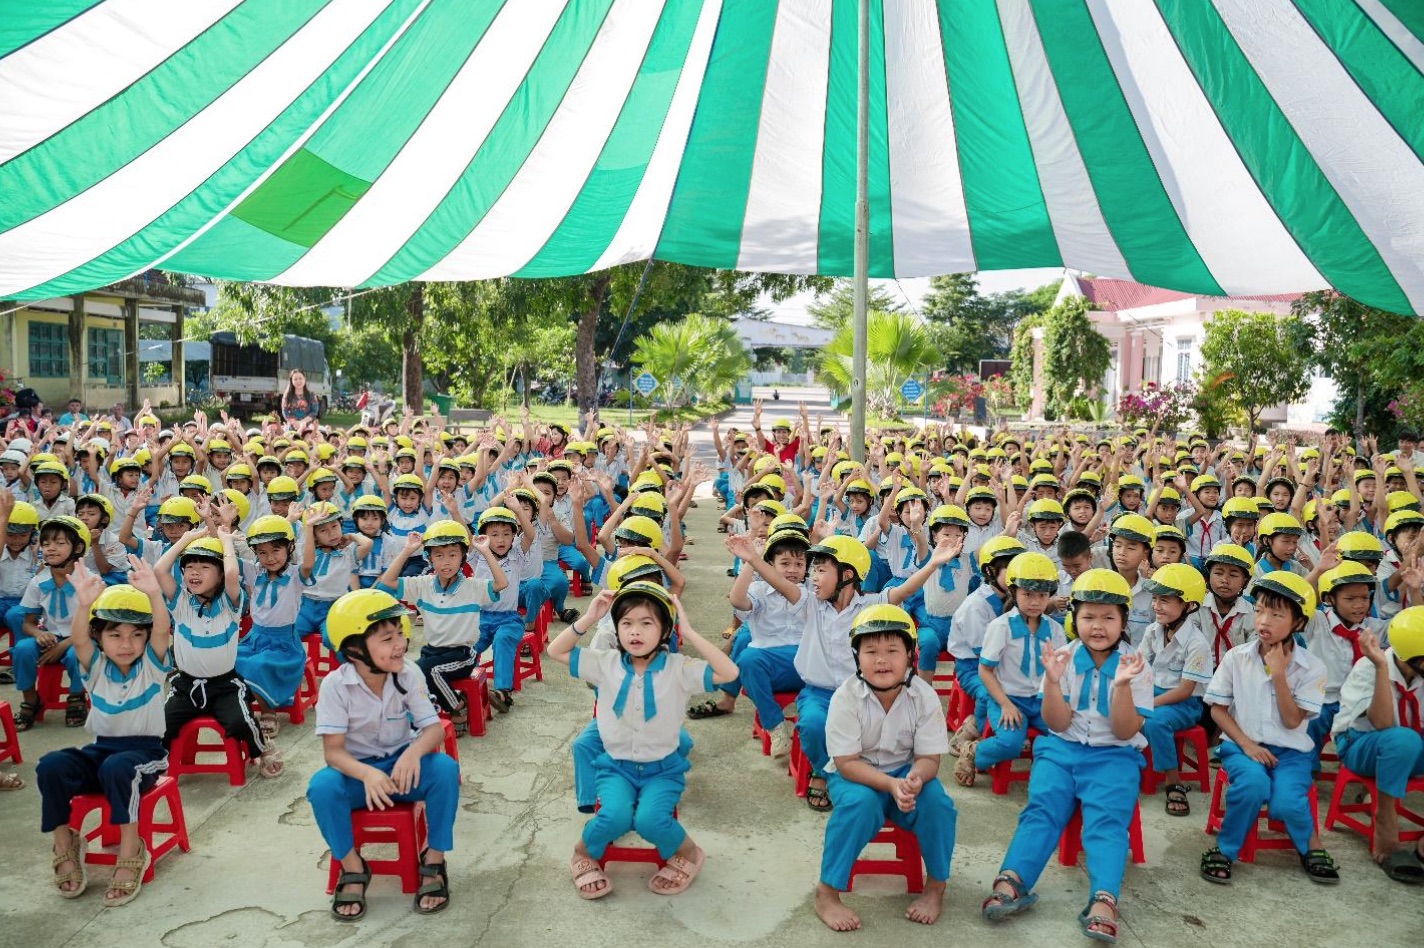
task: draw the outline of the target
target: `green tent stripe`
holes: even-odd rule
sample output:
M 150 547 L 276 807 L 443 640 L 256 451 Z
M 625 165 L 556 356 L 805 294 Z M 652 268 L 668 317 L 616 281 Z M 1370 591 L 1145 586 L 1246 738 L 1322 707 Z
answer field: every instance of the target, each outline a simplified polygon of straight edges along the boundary
M 1312 0 L 1296 0 L 1299 11 L 1337 58 L 1363 92 L 1419 158 L 1424 159 L 1424 76 L 1372 20 L 1357 7 Z
M 99 0 L 9 0 L 0 12 L 0 58 L 7 56 L 62 26 L 98 4 Z
M 1226 295 L 1206 266 L 1189 237 L 1159 177 L 1101 43 L 1092 17 L 1084 6 L 1054 0 L 1031 0 L 1032 9 L 1052 74 L 1105 221 L 1137 282 L 1218 296 Z
M 567 214 L 537 254 L 515 275 L 522 277 L 550 277 L 590 271 L 616 234 L 643 179 L 676 90 L 701 13 L 702 3 L 678 2 L 665 5 L 637 75 L 618 118 L 592 170 Z
M 1195 0 L 1156 0 L 1157 5 L 1181 52 L 1245 164 L 1282 223 L 1318 271 L 1341 292 L 1395 312 L 1411 312 L 1409 301 L 1379 254 L 1282 113 L 1213 7 Z
M 939 6 L 941 37 L 950 92 L 958 159 L 976 264 L 981 270 L 1020 267 L 1027 259 L 1044 266 L 1062 266 L 1062 260 L 1041 188 L 998 13 L 995 0 L 967 0 L 953 8 Z
M 103 180 L 153 147 L 239 82 L 317 14 L 329 0 L 247 0 L 115 97 L 0 167 L 0 230 L 6 230 L 42 215 Z
M 15 299 L 35 299 L 63 295 L 114 282 L 149 266 L 218 216 L 265 171 L 273 167 L 380 51 L 419 5 L 419 0 L 394 0 L 280 115 L 195 190 L 143 228 L 111 250 L 53 280 L 27 290 Z M 166 269 L 248 280 L 266 279 L 282 271 L 283 259 L 215 254 L 191 245 L 163 262 Z M 188 262 L 190 248 L 195 259 L 217 259 L 219 266 L 201 268 Z M 194 246 L 208 239 L 210 232 L 194 242 Z
M 414 278 L 444 258 L 472 232 L 514 178 L 552 118 L 589 51 L 612 4 L 612 0 L 599 0 L 595 2 L 573 3 L 563 11 L 527 74 L 459 179 L 403 247 L 363 285 L 370 286 L 398 284 Z
M 1380 0 L 1381 4 L 1385 7 L 1417 38 L 1424 42 L 1424 5 L 1417 0 Z
M 873 0 L 870 6 L 868 172 L 869 202 L 869 275 L 879 278 L 891 278 L 895 276 L 887 89 L 884 42 L 884 17 L 883 0 Z
M 833 4 L 822 161 L 822 195 L 819 219 L 817 271 L 822 274 L 853 274 L 856 188 L 857 135 L 856 122 L 858 39 L 857 5 L 850 3 Z
M 696 111 L 655 255 L 659 259 L 710 267 L 733 268 L 737 266 L 758 133 L 761 107 L 778 4 L 769 0 L 726 0 L 722 9 Z

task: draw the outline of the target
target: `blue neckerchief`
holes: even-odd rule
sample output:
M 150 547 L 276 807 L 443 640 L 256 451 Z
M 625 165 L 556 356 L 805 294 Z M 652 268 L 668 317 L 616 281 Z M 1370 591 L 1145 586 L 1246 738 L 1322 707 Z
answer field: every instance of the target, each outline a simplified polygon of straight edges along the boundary
M 938 578 L 940 588 L 947 593 L 952 593 L 956 590 L 955 572 L 960 566 L 960 559 L 957 557 L 940 568 Z
M 659 652 L 649 663 L 643 674 L 643 684 L 645 708 L 644 721 L 652 720 L 657 713 L 654 688 L 650 678 L 652 674 L 662 670 L 666 663 L 667 652 Z M 619 719 L 623 716 L 630 690 L 637 673 L 633 670 L 631 658 L 627 653 L 623 653 L 620 660 L 624 671 L 624 676 L 613 705 L 613 712 Z
M 330 570 L 332 561 L 334 560 L 340 551 L 331 551 L 320 548 L 315 550 L 315 557 L 312 572 L 312 577 L 322 577 L 328 574 Z
M 74 587 L 68 583 L 61 587 L 52 577 L 41 581 L 40 590 L 48 596 L 45 611 L 54 618 L 62 620 L 69 618 L 70 612 L 69 602 L 74 593 Z
M 1098 683 L 1096 699 L 1097 710 L 1104 717 L 1110 717 L 1111 686 L 1118 666 L 1120 653 L 1115 649 L 1098 669 Z M 1081 645 L 1074 656 L 1074 671 L 1084 677 L 1083 685 L 1080 690 L 1077 711 L 1088 711 L 1091 692 L 1088 686 L 1088 676 L 1097 668 L 1089 649 Z
M 901 544 L 902 551 L 904 552 L 903 568 L 909 568 L 915 565 L 917 557 L 915 545 L 913 538 L 907 532 L 902 535 Z
M 1003 600 L 996 592 L 990 591 L 986 597 L 986 600 L 993 609 L 996 616 L 1003 614 Z
M 1026 621 L 1021 615 L 1016 614 L 1008 617 L 1012 639 L 1025 639 L 1021 661 L 1021 671 L 1025 677 L 1040 676 L 1045 672 L 1042 657 L 1043 643 L 1051 638 L 1051 628 L 1048 619 L 1041 617 L 1037 633 L 1030 633 Z M 1033 673 L 1030 672 L 1030 655 L 1032 655 Z
M 257 577 L 255 583 L 254 595 L 255 604 L 261 606 L 276 607 L 282 590 L 291 582 L 291 575 L 289 571 L 284 569 L 282 573 L 273 576 L 265 570 Z

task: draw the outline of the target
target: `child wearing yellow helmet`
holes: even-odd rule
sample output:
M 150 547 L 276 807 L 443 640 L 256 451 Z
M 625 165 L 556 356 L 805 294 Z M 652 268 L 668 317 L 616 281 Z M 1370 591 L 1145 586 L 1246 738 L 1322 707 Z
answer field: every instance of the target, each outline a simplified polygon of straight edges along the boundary
M 1322 606 L 1310 619 L 1304 634 L 1306 647 L 1325 664 L 1328 674 L 1325 689 L 1326 699 L 1319 713 L 1310 720 L 1308 730 L 1314 744 L 1315 761 L 1313 769 L 1319 771 L 1319 756 L 1330 735 L 1333 723 L 1340 707 L 1342 687 L 1353 666 L 1365 656 L 1360 642 L 1363 634 L 1370 633 L 1382 638 L 1387 623 L 1371 617 L 1377 586 L 1374 574 L 1361 563 L 1347 560 L 1320 576 L 1317 588 Z
M 42 520 L 54 517 L 74 514 L 74 499 L 66 492 L 69 482 L 69 472 L 63 464 L 56 462 L 45 462 L 33 468 L 33 489 L 30 495 L 30 500 L 36 508 Z
M 279 723 L 274 711 L 292 706 L 306 670 L 307 653 L 295 629 L 304 589 L 295 559 L 295 535 L 292 524 L 283 517 L 271 514 L 255 518 L 246 530 L 247 552 L 244 556 L 252 578 L 248 601 L 252 625 L 237 647 L 236 669 L 256 697 L 259 726 L 272 754 Z M 276 758 L 264 759 L 270 771 L 276 769 Z
M 1039 897 L 1032 891 L 1073 813 L 1080 810 L 1089 876 L 1090 901 L 1077 918 L 1084 935 L 1097 941 L 1115 942 L 1119 927 L 1118 901 L 1129 848 L 1129 829 L 1136 807 L 1136 793 L 1146 741 L 1141 732 L 1143 721 L 1152 716 L 1152 675 L 1143 656 L 1126 643 L 1126 610 L 1132 593 L 1123 577 L 1107 569 L 1090 569 L 1072 584 L 1073 620 L 1079 637 L 1069 647 L 1046 654 L 1043 678 L 1042 715 L 1047 726 L 1034 743 L 1034 765 L 1029 782 L 1029 797 L 981 915 L 994 922 L 1030 908 Z
M 1397 613 L 1389 623 L 1387 649 L 1375 634 L 1364 630 L 1357 641 L 1363 657 L 1351 669 L 1341 690 L 1339 710 L 1332 731 L 1342 767 L 1375 781 L 1377 792 L 1373 830 L 1372 855 L 1392 880 L 1416 884 L 1424 879 L 1424 837 L 1411 845 L 1402 840 L 1396 804 L 1406 796 L 1410 782 L 1424 775 L 1424 659 L 1424 607 L 1409 607 Z
M 951 633 L 953 615 L 968 595 L 974 578 L 974 564 L 972 558 L 964 554 L 964 545 L 971 522 L 964 510 L 956 505 L 946 504 L 938 507 L 930 513 L 928 524 L 930 546 L 949 545 L 956 554 L 949 562 L 939 568 L 935 577 L 924 585 L 921 605 L 912 614 L 919 628 L 918 670 L 922 677 L 932 683 L 940 655 L 944 651 Z
M 170 665 L 171 622 L 152 569 L 140 562 L 134 564 L 130 584 L 105 587 L 101 578 L 81 567 L 71 576 L 69 585 L 75 587 L 74 618 L 70 639 L 76 664 L 85 675 L 85 686 L 96 699 L 86 723 L 98 741 L 83 747 L 68 747 L 45 754 L 35 768 L 42 809 L 41 831 L 54 834 L 54 884 L 65 899 L 78 898 L 86 890 L 85 839 L 70 827 L 72 799 L 81 794 L 102 793 L 108 804 L 110 822 L 118 828 L 118 851 L 113 875 L 105 888 L 104 903 L 107 907 L 123 906 L 137 897 L 151 860 L 140 833 L 135 800 L 154 785 L 166 765 L 164 691 Z
M 1155 621 L 1146 629 L 1139 651 L 1151 669 L 1154 697 L 1153 712 L 1142 728 L 1148 743 L 1152 768 L 1163 776 L 1165 784 L 1165 810 L 1171 816 L 1187 816 L 1191 813 L 1187 786 L 1181 783 L 1175 733 L 1197 726 L 1203 712 L 1202 697 L 1215 669 L 1210 645 L 1194 616 L 1206 601 L 1206 583 L 1194 567 L 1180 562 L 1159 567 L 1144 584 L 1145 591 L 1151 594 Z
M 431 702 L 419 668 L 406 657 L 409 635 L 408 610 L 386 592 L 372 589 L 347 592 L 330 608 L 329 636 L 346 661 L 327 678 L 317 704 L 317 733 L 322 739 L 326 766 L 312 775 L 306 794 L 331 857 L 342 865 L 330 911 L 340 921 L 356 921 L 364 915 L 371 871 L 354 843 L 351 811 L 365 806 L 383 809 L 395 803 L 423 802 L 428 829 L 428 847 L 420 855 L 420 880 L 413 907 L 420 914 L 432 914 L 448 907 L 450 896 L 445 854 L 454 847 L 453 828 L 459 809 L 459 761 L 441 752 L 445 737 L 438 713 Z
M 941 757 L 948 749 L 948 734 L 938 695 L 930 684 L 915 675 L 916 625 L 908 612 L 889 603 L 863 608 L 849 630 L 857 675 L 843 683 L 833 694 L 827 716 L 827 745 L 831 760 L 828 787 L 835 811 L 826 827 L 815 905 L 818 916 L 834 932 L 859 929 L 861 920 L 840 898 L 849 888 L 855 860 L 880 830 L 886 819 L 917 836 L 928 874 L 923 894 L 910 903 L 905 917 L 920 924 L 934 924 L 939 917 L 953 853 L 957 813 L 938 776 Z
M 388 531 L 397 542 L 403 544 L 408 535 L 421 533 L 436 518 L 431 508 L 429 490 L 434 488 L 414 473 L 403 473 L 389 480 L 389 494 L 391 501 L 387 516 Z M 422 574 L 427 566 L 423 557 L 412 557 L 407 563 L 404 575 L 413 576 Z
M 89 543 L 84 562 L 90 570 L 104 577 L 106 582 L 113 585 L 123 582 L 128 569 L 127 548 L 109 531 L 114 515 L 114 505 L 104 494 L 91 493 L 83 495 L 75 501 L 75 516 L 85 524 L 89 531 Z
M 1402 609 L 1424 602 L 1416 575 L 1402 569 L 1406 556 L 1413 551 L 1424 523 L 1424 515 L 1414 511 L 1400 510 L 1388 516 L 1385 523 L 1384 536 L 1386 548 L 1376 573 L 1380 586 L 1376 605 L 1380 617 L 1389 620 Z
M 362 534 L 347 534 L 343 532 L 341 511 L 336 505 L 327 501 L 318 501 L 308 505 L 303 514 L 303 528 L 298 539 L 298 563 L 303 591 L 301 606 L 295 621 L 295 633 L 303 640 L 320 636 L 329 649 L 331 644 L 326 640 L 325 618 L 333 603 L 351 589 L 353 576 L 357 574 L 361 561 L 371 552 L 372 540 Z
M 387 529 L 387 505 L 378 494 L 365 494 L 354 499 L 348 509 L 351 520 L 356 532 L 371 540 L 371 548 L 358 564 L 357 575 L 360 588 L 365 589 L 373 587 L 377 579 L 394 558 L 398 545 Z
M 1156 537 L 1156 525 L 1145 517 L 1129 513 L 1119 516 L 1110 523 L 1107 549 L 1112 568 L 1122 576 L 1133 590 L 1133 600 L 1129 607 L 1128 634 L 1129 641 L 1139 641 L 1142 634 L 1153 620 L 1150 595 L 1141 589 L 1144 566 L 1150 565 L 1149 556 Z
M 1297 519 L 1288 513 L 1279 512 L 1267 514 L 1261 518 L 1257 526 L 1257 563 L 1253 571 L 1253 579 L 1275 571 L 1285 571 L 1304 576 L 1309 572 L 1297 557 L 1300 541 L 1304 534 L 1304 529 Z
M 38 531 L 39 569 L 29 578 L 17 607 L 11 611 L 11 616 L 22 619 L 20 632 L 11 651 L 16 688 L 21 692 L 21 703 L 15 714 L 17 730 L 29 730 L 41 710 L 36 686 L 39 664 L 62 663 L 69 674 L 70 688 L 65 715 L 66 727 L 83 727 L 88 708 L 71 639 L 71 628 L 76 613 L 74 605 L 75 589 L 71 576 L 87 551 L 89 532 L 83 522 L 71 515 L 43 520 Z M 11 511 L 11 515 L 22 515 L 17 504 Z
M 981 546 L 976 555 L 975 564 L 983 582 L 966 597 L 954 614 L 945 648 L 954 662 L 957 687 L 973 701 L 974 713 L 963 718 L 950 742 L 950 753 L 958 757 L 965 742 L 976 741 L 986 725 L 990 697 L 979 674 L 979 658 L 988 626 L 1005 611 L 1005 601 L 1008 597 L 1006 571 L 1009 563 L 1027 549 L 1014 537 L 1005 535 L 993 538 Z
M 1303 632 L 1316 607 L 1316 591 L 1301 577 L 1283 569 L 1257 577 L 1248 589 L 1255 601 L 1255 639 L 1230 650 L 1222 657 L 1204 698 L 1224 736 L 1219 750 L 1221 765 L 1229 778 L 1225 814 L 1215 846 L 1202 855 L 1200 873 L 1209 883 L 1226 884 L 1232 880 L 1232 867 L 1264 804 L 1270 803 L 1272 817 L 1283 822 L 1310 881 L 1334 885 L 1340 878 L 1332 858 L 1321 846 L 1310 801 L 1314 755 L 1307 722 L 1324 705 L 1327 671 L 1322 661 L 1303 647 L 1296 647 L 1295 634 Z

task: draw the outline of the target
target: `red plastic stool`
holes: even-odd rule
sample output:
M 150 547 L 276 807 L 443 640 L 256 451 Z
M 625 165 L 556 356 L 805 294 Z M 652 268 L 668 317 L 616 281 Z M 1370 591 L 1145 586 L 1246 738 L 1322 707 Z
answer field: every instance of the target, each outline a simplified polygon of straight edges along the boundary
M 227 774 L 231 787 L 244 786 L 248 757 L 247 749 L 241 741 L 226 735 L 218 721 L 210 716 L 202 716 L 187 722 L 181 729 L 170 747 L 168 775 L 173 778 L 194 774 Z M 222 763 L 199 763 L 196 757 L 200 754 L 224 754 Z M 217 732 L 220 740 L 204 742 L 200 739 L 202 730 Z
M 536 621 L 536 631 L 524 633 L 516 653 L 516 665 L 514 671 L 514 692 L 522 692 L 522 682 L 528 678 L 534 678 L 538 681 L 543 682 L 542 662 L 543 640 Z M 492 654 L 490 659 L 481 663 L 478 670 L 487 674 L 488 679 L 492 682 L 494 675 L 494 664 Z M 539 614 L 543 616 L 543 608 Z
M 794 790 L 797 797 L 805 798 L 809 787 L 809 781 L 812 769 L 809 759 L 805 754 L 802 749 L 799 737 L 799 730 L 793 729 L 792 745 L 788 763 L 788 774 L 794 779 Z
M 953 666 L 953 657 L 946 651 L 942 650 L 937 658 L 937 666 L 932 675 L 932 683 L 937 693 L 943 698 L 952 700 L 957 684 L 957 680 Z M 946 673 L 940 672 L 938 666 L 945 663 L 950 663 L 950 670 Z
M 763 756 L 771 756 L 771 736 L 769 731 L 762 727 L 758 711 L 754 716 L 752 731 L 752 738 L 761 740 Z M 774 699 L 783 710 L 790 705 L 795 703 L 797 696 L 800 692 L 774 692 Z
M 580 598 L 586 595 L 585 586 L 581 574 L 572 568 L 560 562 L 561 567 L 569 572 L 569 582 L 570 586 L 569 595 L 576 598 Z
M 1324 825 L 1326 830 L 1331 830 L 1339 823 L 1364 835 L 1370 846 L 1374 846 L 1374 822 L 1377 817 L 1379 796 L 1376 780 L 1354 773 L 1342 765 L 1336 775 L 1334 789 Z M 1396 800 L 1396 812 L 1400 819 L 1424 827 L 1424 814 L 1407 808 L 1403 799 Z M 1365 791 L 1367 799 L 1357 803 L 1344 803 L 1344 795 L 1350 784 L 1359 784 Z M 1414 841 L 1424 837 L 1424 829 L 1416 830 L 1401 830 L 1400 837 L 1402 842 Z M 1414 777 L 1407 784 L 1407 793 L 1424 792 L 1424 777 Z
M 871 841 L 870 845 L 882 844 L 894 846 L 895 855 L 893 859 L 875 858 L 857 858 L 853 864 L 847 887 L 852 892 L 857 875 L 904 876 L 909 894 L 917 894 L 924 891 L 924 868 L 920 846 L 914 834 L 888 821 Z
M 469 733 L 474 736 L 485 736 L 487 732 L 486 723 L 490 718 L 492 713 L 489 697 L 489 679 L 484 667 L 478 668 L 469 678 L 451 681 L 450 686 L 463 696 L 469 709 L 468 722 Z
M 171 775 L 159 778 L 153 787 L 143 794 L 140 803 L 139 834 L 151 857 L 151 863 L 142 880 L 146 884 L 152 881 L 157 861 L 177 846 L 186 853 L 191 850 L 178 783 Z M 102 794 L 82 794 L 71 800 L 70 828 L 91 843 L 98 842 L 100 846 L 116 847 L 120 840 L 120 828 L 112 824 L 108 802 Z M 85 863 L 91 865 L 114 865 L 118 854 L 99 851 L 96 846 L 86 854 Z M 96 809 L 100 814 L 100 822 L 97 828 L 85 834 L 83 828 L 87 816 Z M 156 809 L 159 802 L 167 802 L 168 819 L 160 822 L 156 815 Z
M 267 709 L 269 713 L 287 715 L 290 723 L 298 726 L 305 722 L 307 710 L 315 709 L 319 695 L 319 680 L 314 663 L 309 654 L 305 668 L 302 682 L 296 694 L 292 705 L 282 708 Z M 254 699 L 251 706 L 256 710 L 259 703 Z
M 992 792 L 996 795 L 1005 795 L 1009 792 L 1010 784 L 1029 781 L 1030 776 L 1030 768 L 1016 769 L 1012 766 L 1016 760 L 1028 760 L 1031 766 L 1033 756 L 1032 749 L 1034 741 L 1042 733 L 1031 726 L 1027 732 L 1025 743 L 1018 756 L 991 766 L 988 772 L 992 779 Z M 992 725 L 986 722 L 983 738 L 993 735 Z
M 397 803 L 384 810 L 361 809 L 352 811 L 354 848 L 359 852 L 362 845 L 397 845 L 398 851 L 395 859 L 367 859 L 367 866 L 373 875 L 394 875 L 400 879 L 402 893 L 415 893 L 419 887 L 419 862 L 421 852 L 426 848 L 428 831 L 423 803 Z M 341 870 L 340 861 L 333 856 L 330 861 L 327 895 L 334 893 Z
M 1197 783 L 1202 793 L 1208 792 L 1211 787 L 1210 761 L 1205 729 L 1199 725 L 1179 731 L 1174 734 L 1179 764 L 1178 769 L 1182 784 Z M 1164 781 L 1163 774 L 1154 770 L 1151 751 L 1149 747 L 1144 751 L 1147 761 L 1141 783 L 1141 792 L 1151 795 L 1155 793 Z M 1190 755 L 1185 752 L 1189 745 L 1192 751 Z
M 951 734 L 957 731 L 965 719 L 971 717 L 974 713 L 974 700 L 962 689 L 956 677 L 950 691 L 946 720 L 947 726 Z
M 613 862 L 654 864 L 660 869 L 666 865 L 666 861 L 661 858 L 655 846 L 643 844 L 617 845 L 610 844 L 606 849 L 602 858 L 598 860 L 600 868 L 606 868 L 608 864 Z M 675 806 L 673 813 L 674 820 L 678 818 L 678 810 Z M 596 801 L 595 812 L 602 805 Z
M 9 627 L 0 622 L 0 642 L 6 643 L 6 647 L 4 651 L 0 653 L 0 667 L 12 667 L 13 663 L 14 633 Z
M 23 763 L 17 730 L 11 708 L 8 702 L 0 701 L 0 762 L 8 760 L 18 763 Z
M 1061 865 L 1071 867 L 1077 865 L 1079 856 L 1083 852 L 1082 839 L 1082 814 L 1080 805 L 1074 811 L 1060 838 L 1059 847 L 1059 861 Z M 1135 802 L 1133 815 L 1129 829 L 1129 839 L 1131 858 L 1134 864 L 1146 863 L 1143 840 L 1140 807 Z
M 339 668 L 340 663 L 334 654 L 326 649 L 320 634 L 306 636 L 304 640 L 308 657 L 308 665 L 313 671 L 318 681 Z
M 1256 824 L 1249 829 L 1238 856 L 1239 861 L 1254 862 L 1256 852 L 1262 850 L 1295 850 L 1295 845 L 1285 833 L 1283 823 L 1269 818 L 1268 807 L 1263 806 Z M 1219 833 L 1225 814 L 1225 792 L 1230 783 L 1226 769 L 1218 769 L 1213 788 L 1212 801 L 1206 831 L 1209 835 Z M 1318 826 L 1318 802 L 1316 788 L 1312 782 L 1308 795 L 1313 824 Z M 1263 837 L 1259 820 L 1267 820 L 1266 828 L 1274 835 Z
M 39 706 L 35 712 L 34 719 L 37 723 L 43 721 L 45 712 L 51 710 L 62 711 L 66 710 L 70 689 L 64 685 L 65 667 L 63 663 L 51 663 L 38 666 L 36 688 L 39 698 Z

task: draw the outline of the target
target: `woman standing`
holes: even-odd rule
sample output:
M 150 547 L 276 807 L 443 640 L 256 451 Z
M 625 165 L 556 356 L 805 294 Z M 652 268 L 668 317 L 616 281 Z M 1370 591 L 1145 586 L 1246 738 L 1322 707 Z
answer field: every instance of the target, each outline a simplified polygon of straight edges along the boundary
M 299 428 L 305 421 L 319 419 L 321 411 L 321 400 L 308 388 L 305 374 L 299 369 L 293 369 L 289 375 L 289 379 L 281 401 L 281 411 L 284 419 L 288 424 Z

